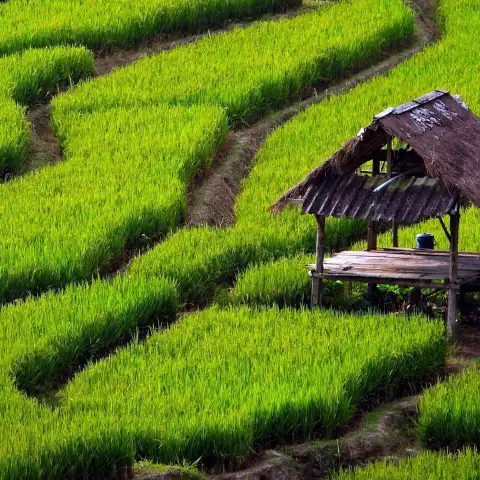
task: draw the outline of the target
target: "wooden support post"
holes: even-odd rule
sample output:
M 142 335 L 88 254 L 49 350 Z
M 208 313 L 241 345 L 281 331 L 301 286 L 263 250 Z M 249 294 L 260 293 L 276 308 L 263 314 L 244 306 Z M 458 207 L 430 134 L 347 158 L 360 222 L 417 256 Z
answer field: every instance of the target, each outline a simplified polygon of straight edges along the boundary
M 392 222 L 392 246 L 395 248 L 399 247 L 398 246 L 398 225 L 396 221 L 394 219 Z
M 392 167 L 393 169 L 392 162 L 392 138 L 390 137 L 387 143 L 387 174 L 388 178 L 391 178 L 392 174 Z
M 387 177 L 392 179 L 393 159 L 392 138 L 390 137 L 387 143 Z M 398 226 L 394 219 L 392 222 L 392 246 L 396 248 L 398 245 Z
M 314 274 L 322 274 L 323 272 L 324 259 L 325 241 L 325 217 L 316 215 L 315 216 L 317 223 L 316 258 L 316 264 Z M 312 307 L 321 307 L 323 304 L 323 279 L 314 276 L 312 278 L 312 291 L 311 295 L 312 299 L 311 301 Z
M 377 240 L 378 230 L 376 222 L 370 221 L 368 225 L 367 242 L 367 250 L 377 250 Z M 368 295 L 371 300 L 375 298 L 377 291 L 377 284 L 369 283 L 368 286 Z
M 449 285 L 453 287 L 457 287 L 458 271 L 458 250 L 459 228 L 459 220 L 460 216 L 458 212 L 450 215 L 450 234 L 451 238 L 450 243 L 450 258 L 449 281 Z M 450 343 L 455 341 L 455 334 L 457 310 L 457 288 L 450 288 L 448 294 L 447 319 L 447 332 Z

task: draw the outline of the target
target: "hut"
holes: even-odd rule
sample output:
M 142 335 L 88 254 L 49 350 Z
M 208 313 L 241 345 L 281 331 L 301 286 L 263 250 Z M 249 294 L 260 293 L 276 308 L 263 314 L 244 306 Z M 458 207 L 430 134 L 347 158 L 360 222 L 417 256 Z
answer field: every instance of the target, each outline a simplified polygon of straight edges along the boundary
M 459 97 L 444 90 L 437 90 L 399 106 L 388 108 L 374 117 L 373 122 L 348 141 L 335 153 L 298 184 L 286 192 L 271 208 L 273 212 L 278 212 L 289 204 L 301 204 L 303 214 L 315 215 L 317 222 L 316 264 L 310 266 L 312 278 L 312 305 L 321 307 L 323 299 L 323 280 L 328 279 L 369 283 L 369 292 L 374 293 L 377 283 L 448 290 L 447 325 L 449 337 L 454 338 L 457 309 L 457 295 L 461 289 L 480 280 L 480 253 L 458 253 L 460 215 L 462 202 L 470 202 L 480 207 L 480 120 Z M 368 220 L 367 249 L 363 251 L 345 251 L 335 254 L 330 258 L 324 259 L 325 219 L 330 216 L 363 219 Z M 437 217 L 449 239 L 450 251 L 398 248 L 398 226 L 404 224 L 412 224 L 423 219 Z M 391 248 L 377 249 L 377 235 L 387 224 L 393 232 Z M 449 230 L 443 219 L 447 214 L 450 220 Z

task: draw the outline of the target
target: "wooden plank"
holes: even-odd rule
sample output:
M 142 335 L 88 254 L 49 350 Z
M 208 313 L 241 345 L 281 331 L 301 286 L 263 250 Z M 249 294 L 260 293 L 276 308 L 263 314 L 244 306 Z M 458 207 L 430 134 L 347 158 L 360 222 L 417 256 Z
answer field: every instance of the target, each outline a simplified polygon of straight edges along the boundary
M 298 198 L 292 199 L 294 198 L 288 198 L 287 200 L 287 204 L 296 205 L 303 205 L 303 200 L 302 198 Z
M 458 285 L 456 286 L 451 286 L 440 283 L 436 283 L 421 281 L 414 281 L 406 279 L 400 279 L 382 278 L 371 276 L 331 275 L 333 274 L 325 273 L 321 275 L 323 279 L 333 280 L 348 281 L 362 283 L 391 284 L 412 287 L 426 288 L 446 290 L 449 289 L 459 289 Z
M 428 275 L 434 278 L 444 279 L 449 277 L 449 270 L 446 268 L 441 270 L 437 269 L 426 270 L 428 269 L 402 268 L 388 268 L 382 265 L 375 265 L 371 266 L 367 265 L 354 265 L 343 267 L 325 265 L 325 270 L 338 272 L 351 272 L 355 271 L 362 272 L 368 271 L 377 272 L 382 272 L 386 274 L 398 274 L 396 273 L 415 275 L 413 276 L 422 275 Z
M 333 264 L 353 263 L 366 264 L 387 264 L 389 263 L 397 265 L 425 265 L 423 266 L 446 265 L 448 268 L 449 262 L 448 258 L 437 258 L 419 257 L 415 258 L 395 256 L 393 257 L 381 255 L 363 255 L 359 256 L 351 255 L 345 255 L 343 256 L 332 257 L 325 260 L 327 262 Z M 462 260 L 458 263 L 468 269 L 478 269 L 480 266 L 480 262 Z
M 360 261 L 340 262 L 330 262 L 328 261 L 323 265 L 327 268 L 343 269 L 350 268 L 378 268 L 384 270 L 397 270 L 420 271 L 424 271 L 428 272 L 438 270 L 442 270 L 449 273 L 449 268 L 448 264 L 410 264 L 406 262 L 400 263 L 394 262 L 390 263 L 384 262 L 364 262 Z M 463 272 L 478 272 L 479 269 L 464 268 L 466 269 L 462 269 Z
M 398 279 L 413 280 L 443 281 L 446 277 L 441 277 L 437 275 L 421 274 L 417 274 L 409 272 L 398 272 L 400 273 L 365 270 L 359 270 L 337 271 L 327 270 L 325 273 L 332 275 L 363 276 L 372 276 L 385 279 L 394 278 Z
M 350 252 L 346 251 L 329 258 L 328 261 L 339 262 L 343 260 L 346 261 L 369 261 L 373 263 L 378 259 L 378 263 L 387 261 L 390 262 L 411 264 L 412 265 L 417 264 L 438 265 L 449 265 L 449 257 L 445 256 L 444 257 L 432 256 L 429 259 L 428 256 L 419 256 L 417 257 L 410 255 L 403 256 L 398 254 L 393 255 L 383 252 L 370 251 L 354 252 Z M 475 270 L 480 268 L 480 258 L 476 259 L 471 257 L 463 257 L 459 255 L 459 265 L 460 265 L 469 270 Z
M 449 263 L 433 263 L 435 262 L 423 263 L 395 262 L 389 262 L 385 261 L 381 262 L 375 262 L 368 260 L 354 259 L 356 260 L 342 261 L 333 261 L 329 260 L 325 261 L 325 268 L 333 269 L 362 268 L 379 268 L 385 270 L 396 270 L 415 271 L 433 272 L 437 271 L 445 272 L 447 277 L 449 272 Z M 464 277 L 467 276 L 474 275 L 480 272 L 480 267 L 477 265 L 471 265 L 463 263 L 459 263 L 458 268 L 458 274 Z
M 432 254 L 436 255 L 438 254 L 449 255 L 449 250 L 437 250 L 423 249 L 407 248 L 403 248 L 383 247 L 380 251 L 388 251 L 394 253 L 412 253 L 420 255 L 427 255 Z M 459 252 L 459 256 L 472 256 L 480 258 L 480 252 L 465 252 L 461 251 L 463 252 Z
M 449 277 L 449 273 L 448 269 L 439 270 L 437 269 L 428 270 L 422 269 L 411 269 L 407 268 L 397 269 L 391 269 L 380 266 L 379 265 L 370 267 L 368 266 L 351 266 L 340 268 L 334 267 L 332 268 L 327 264 L 324 269 L 330 272 L 351 272 L 356 271 L 360 272 L 367 271 L 378 272 L 382 272 L 386 274 L 395 274 L 397 273 L 415 275 L 413 276 L 423 275 L 427 275 L 432 278 L 437 278 L 442 280 Z

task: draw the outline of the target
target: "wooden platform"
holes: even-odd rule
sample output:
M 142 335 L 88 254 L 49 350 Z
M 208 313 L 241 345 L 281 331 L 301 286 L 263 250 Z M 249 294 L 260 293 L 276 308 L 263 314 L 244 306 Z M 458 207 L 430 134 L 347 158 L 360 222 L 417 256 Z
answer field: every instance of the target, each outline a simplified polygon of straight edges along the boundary
M 388 284 L 444 289 L 453 288 L 448 284 L 450 256 L 448 251 L 388 248 L 387 249 L 364 251 L 344 251 L 324 260 L 324 274 L 313 274 L 313 276 L 332 280 L 354 281 L 365 283 Z M 458 279 L 456 287 L 472 283 L 480 279 L 480 254 L 474 253 L 459 253 L 458 264 Z M 306 265 L 314 271 L 316 265 Z

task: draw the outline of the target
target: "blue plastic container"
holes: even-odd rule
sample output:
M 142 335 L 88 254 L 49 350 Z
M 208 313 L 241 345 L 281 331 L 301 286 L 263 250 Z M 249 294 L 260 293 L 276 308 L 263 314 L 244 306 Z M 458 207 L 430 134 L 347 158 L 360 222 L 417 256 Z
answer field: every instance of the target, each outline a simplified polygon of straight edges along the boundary
M 424 233 L 416 235 L 416 248 L 419 249 L 434 249 L 434 235 L 429 233 Z

